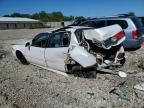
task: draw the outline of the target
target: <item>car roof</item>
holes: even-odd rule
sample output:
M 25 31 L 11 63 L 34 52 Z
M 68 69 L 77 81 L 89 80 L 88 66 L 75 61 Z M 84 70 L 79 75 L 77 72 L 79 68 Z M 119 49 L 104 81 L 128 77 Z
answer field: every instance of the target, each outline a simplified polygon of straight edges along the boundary
M 79 26 L 65 26 L 67 27 L 63 27 L 58 29 L 47 31 L 45 32 L 48 33 L 52 33 L 57 32 L 68 31 L 80 29 L 84 29 L 91 28 L 93 27 L 89 27 Z
M 69 26 L 73 28 L 71 29 L 80 29 L 91 28 L 91 27 L 79 26 Z
M 127 19 L 136 18 L 136 16 L 132 16 L 128 15 L 127 16 L 122 14 L 121 16 L 109 16 L 97 18 L 93 18 L 87 19 L 87 20 L 82 22 L 81 24 L 85 22 L 91 21 L 95 21 L 106 20 L 116 20 L 120 19 L 118 20 L 123 19 Z

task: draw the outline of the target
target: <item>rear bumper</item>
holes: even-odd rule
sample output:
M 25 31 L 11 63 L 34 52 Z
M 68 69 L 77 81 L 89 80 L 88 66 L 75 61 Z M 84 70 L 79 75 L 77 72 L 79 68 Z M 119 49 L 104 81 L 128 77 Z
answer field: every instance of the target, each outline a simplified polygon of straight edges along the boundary
M 112 58 L 109 56 L 109 58 L 105 59 L 103 58 L 103 63 L 102 64 L 98 64 L 101 68 L 107 68 L 107 67 L 120 67 L 123 66 L 125 62 L 127 60 L 125 59 L 125 52 L 124 52 L 124 49 L 122 45 L 115 55 L 113 56 L 114 58 Z M 97 60 L 98 61 L 98 60 Z M 98 63 L 98 62 L 97 63 Z
M 142 37 L 140 37 L 136 39 L 126 39 L 123 44 L 124 48 L 137 48 L 141 47 L 142 42 L 143 44 L 144 38 L 144 37 L 140 36 Z

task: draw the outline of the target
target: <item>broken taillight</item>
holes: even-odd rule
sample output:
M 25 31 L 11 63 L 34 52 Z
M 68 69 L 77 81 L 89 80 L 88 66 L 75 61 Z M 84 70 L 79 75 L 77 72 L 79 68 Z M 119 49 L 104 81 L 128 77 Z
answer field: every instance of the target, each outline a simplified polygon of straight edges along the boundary
M 104 45 L 106 49 L 107 48 L 118 43 L 118 41 L 124 38 L 125 36 L 125 35 L 124 31 L 121 31 L 119 32 L 112 37 L 107 39 L 107 40 L 104 41 Z M 121 43 L 122 43 L 122 42 L 121 41 Z
M 124 31 L 122 31 L 118 33 L 112 37 L 112 40 L 115 41 L 122 39 L 125 35 Z

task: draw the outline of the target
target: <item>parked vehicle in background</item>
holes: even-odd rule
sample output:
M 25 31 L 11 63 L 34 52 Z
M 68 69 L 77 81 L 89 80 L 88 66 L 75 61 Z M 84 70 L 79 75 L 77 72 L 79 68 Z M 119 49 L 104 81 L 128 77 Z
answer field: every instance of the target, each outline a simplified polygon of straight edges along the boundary
M 121 15 L 117 16 L 115 16 L 100 18 L 95 18 L 87 20 L 78 25 L 79 26 L 84 26 L 98 28 L 107 26 L 115 24 L 119 24 L 122 28 L 124 31 L 126 35 L 126 39 L 123 44 L 124 46 L 124 48 L 137 48 L 141 47 L 142 41 L 143 43 L 144 33 L 144 27 L 140 20 L 135 16 Z
M 83 22 L 87 20 L 88 19 L 83 18 L 82 19 L 78 19 L 74 20 L 75 21 L 71 24 L 67 26 L 77 26 Z
M 142 23 L 144 27 L 144 17 L 138 17 L 141 22 L 142 22 Z
M 125 39 L 125 35 L 122 29 L 119 25 L 111 25 L 113 26 L 109 26 L 97 29 L 88 27 L 67 27 L 59 29 L 54 31 L 50 31 L 41 33 L 36 36 L 30 41 L 28 42 L 24 45 L 13 45 L 12 47 L 12 51 L 15 56 L 23 63 L 30 63 L 47 69 L 52 71 L 59 72 L 57 71 L 68 72 L 72 72 L 75 68 L 76 67 L 80 69 L 92 68 L 96 70 L 97 68 L 101 69 L 111 67 L 117 67 L 122 66 L 125 62 L 125 54 L 124 49 L 122 45 L 122 43 Z

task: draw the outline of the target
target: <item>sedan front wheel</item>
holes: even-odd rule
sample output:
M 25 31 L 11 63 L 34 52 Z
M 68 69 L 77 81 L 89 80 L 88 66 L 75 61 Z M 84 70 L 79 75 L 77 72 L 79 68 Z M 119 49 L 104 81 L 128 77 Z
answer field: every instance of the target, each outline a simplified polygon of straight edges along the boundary
M 22 64 L 28 64 L 28 63 L 24 56 L 20 51 L 16 51 L 16 55 L 18 59 L 19 59 Z

